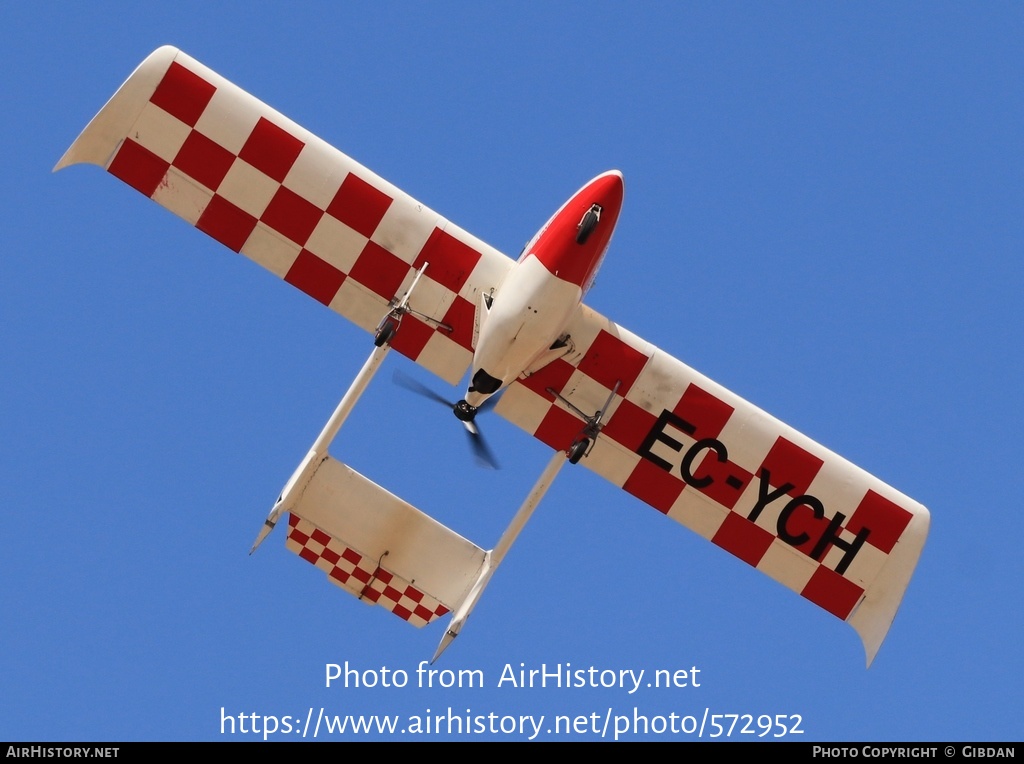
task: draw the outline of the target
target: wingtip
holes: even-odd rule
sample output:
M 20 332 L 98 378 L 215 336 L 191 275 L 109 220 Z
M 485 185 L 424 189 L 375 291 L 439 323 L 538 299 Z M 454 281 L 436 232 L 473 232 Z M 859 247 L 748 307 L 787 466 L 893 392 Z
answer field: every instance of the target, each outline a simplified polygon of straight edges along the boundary
M 52 173 L 73 164 L 88 163 L 105 167 L 127 131 L 176 57 L 183 55 L 179 49 L 170 45 L 164 45 L 149 54 L 136 68 L 87 125 L 53 168 Z

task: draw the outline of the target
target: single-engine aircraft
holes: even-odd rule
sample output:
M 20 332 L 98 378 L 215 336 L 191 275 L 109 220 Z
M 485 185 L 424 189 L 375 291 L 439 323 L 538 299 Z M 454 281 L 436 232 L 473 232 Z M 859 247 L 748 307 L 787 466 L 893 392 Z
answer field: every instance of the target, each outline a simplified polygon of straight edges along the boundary
M 623 200 L 623 175 L 611 170 L 586 183 L 541 228 L 515 261 L 473 236 L 177 49 L 163 46 L 145 59 L 78 137 L 54 169 L 77 163 L 95 163 L 218 241 L 253 260 L 374 335 L 373 351 L 274 505 L 253 546 L 253 551 L 287 514 L 287 547 L 325 572 L 331 582 L 419 627 L 452 612 L 434 659 L 455 639 L 505 554 L 565 462 L 583 465 L 854 627 L 871 663 L 895 616 L 926 539 L 930 518 L 926 508 L 582 304 L 615 230 Z M 391 348 L 454 385 L 468 374 L 469 386 L 452 411 L 476 439 L 476 418 L 485 402 L 503 390 L 494 411 L 554 449 L 554 455 L 493 549 L 484 550 L 329 455 L 328 447 Z

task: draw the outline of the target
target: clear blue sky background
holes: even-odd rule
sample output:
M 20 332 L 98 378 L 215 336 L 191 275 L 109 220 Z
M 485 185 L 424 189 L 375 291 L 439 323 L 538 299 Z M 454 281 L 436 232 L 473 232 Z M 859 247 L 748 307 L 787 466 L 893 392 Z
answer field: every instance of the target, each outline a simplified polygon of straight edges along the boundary
M 267 715 L 436 713 L 571 715 L 801 714 L 805 740 L 1022 740 L 1021 305 L 1024 246 L 1024 9 L 1013 3 L 582 4 L 570 6 L 450 3 L 311 5 L 5 3 L 0 10 L 3 161 L 0 304 L 0 471 L 6 503 L 0 526 L 0 739 L 220 739 L 220 712 Z M 417 630 L 332 588 L 319 572 L 284 550 L 280 531 L 251 559 L 246 553 L 267 511 L 370 349 L 369 337 L 243 258 L 232 254 L 96 168 L 49 169 L 118 85 L 153 48 L 173 43 L 501 250 L 514 254 L 572 191 L 603 169 L 623 170 L 627 199 L 612 247 L 589 304 L 930 507 L 933 531 L 893 628 L 870 671 L 853 630 L 583 469 L 565 469 L 439 668 L 481 670 L 485 688 L 415 689 L 415 667 L 432 654 L 443 627 Z M 403 369 L 454 397 L 458 393 L 394 355 L 341 435 L 334 453 L 484 546 L 491 546 L 549 456 L 545 447 L 495 417 L 484 425 L 505 466 L 498 474 L 475 469 L 452 415 L 390 383 L 391 369 Z M 699 667 L 701 686 L 682 689 L 518 689 L 496 686 L 504 665 L 653 670 Z M 325 689 L 324 663 L 411 672 L 406 689 Z

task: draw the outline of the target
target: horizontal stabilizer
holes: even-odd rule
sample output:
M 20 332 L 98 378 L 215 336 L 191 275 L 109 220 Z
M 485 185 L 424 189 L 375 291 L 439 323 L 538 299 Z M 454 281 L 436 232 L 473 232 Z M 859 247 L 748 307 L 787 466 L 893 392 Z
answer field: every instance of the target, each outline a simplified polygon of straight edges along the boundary
M 320 464 L 290 516 L 286 547 L 323 571 L 330 581 L 370 604 L 379 604 L 419 628 L 461 605 L 484 567 L 485 551 L 329 455 Z

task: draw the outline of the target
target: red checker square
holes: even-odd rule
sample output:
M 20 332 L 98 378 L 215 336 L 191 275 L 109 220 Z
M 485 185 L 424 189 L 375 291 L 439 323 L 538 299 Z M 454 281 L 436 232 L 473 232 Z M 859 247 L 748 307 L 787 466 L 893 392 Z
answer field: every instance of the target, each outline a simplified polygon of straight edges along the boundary
M 762 464 L 760 468 L 770 470 L 770 484 L 776 487 L 788 482 L 794 486 L 788 493 L 795 496 L 804 494 L 823 464 L 822 460 L 782 437 L 778 437 Z
M 625 396 L 648 361 L 648 357 L 602 329 L 584 357 L 578 365 L 578 369 L 611 390 L 617 381 L 622 381 L 617 394 Z
M 371 574 L 362 568 L 356 566 L 351 573 L 351 575 L 364 584 L 368 583 L 372 578 Z M 376 596 L 374 596 L 372 600 L 376 601 Z
M 690 383 L 672 412 L 696 427 L 692 435 L 695 439 L 714 438 L 718 437 L 733 413 L 733 407 L 723 402 L 694 384 Z
M 229 151 L 199 132 L 193 130 L 185 140 L 173 162 L 173 166 L 211 190 L 216 191 L 235 160 L 235 156 Z
M 708 450 L 700 464 L 693 470 L 695 478 L 700 479 L 710 477 L 713 481 L 706 486 L 697 489 L 726 508 L 732 509 L 751 480 L 753 475 L 731 461 L 720 461 L 716 452 Z
M 151 102 L 190 126 L 194 126 L 205 109 L 216 90 L 215 86 L 176 62 L 172 63 L 150 99 Z
M 306 534 L 296 528 L 292 528 L 289 534 L 289 538 L 293 540 L 299 544 L 304 546 L 310 538 Z
M 397 333 L 391 342 L 391 347 L 415 362 L 434 332 L 434 328 L 417 318 L 407 314 L 403 319 Z
M 427 622 L 434 618 L 435 614 L 426 608 L 421 605 L 417 605 L 414 611 L 414 614 L 421 619 Z
M 305 548 L 299 553 L 299 556 L 314 565 L 319 561 L 320 557 L 309 549 Z
M 435 616 L 443 616 L 449 612 L 448 608 L 443 605 L 439 604 L 435 611 Z
M 386 584 L 392 582 L 393 576 L 390 572 L 385 569 L 378 566 L 374 574 L 377 579 Z
M 392 608 L 392 612 L 396 615 L 405 620 L 408 621 L 412 615 L 412 611 L 399 604 L 397 604 Z
M 292 528 L 296 527 L 301 521 L 301 518 L 293 513 L 289 513 L 288 525 Z
M 351 576 L 348 572 L 340 568 L 336 567 L 330 572 L 329 576 L 337 580 L 343 584 L 347 583 Z
M 386 586 L 382 592 L 382 596 L 393 601 L 397 603 L 401 597 L 401 593 L 397 591 L 397 590 L 390 586 Z
M 451 333 L 438 326 L 437 331 L 448 337 L 461 346 L 469 350 L 473 350 L 472 343 L 476 309 L 471 302 L 460 296 L 456 295 L 455 299 L 443 318 L 443 322 L 454 328 Z
M 454 292 L 459 292 L 479 260 L 481 256 L 479 252 L 438 228 L 435 228 L 414 263 L 414 268 L 419 269 L 425 262 L 430 263 L 426 275 Z
M 210 201 L 197 222 L 196 227 L 222 243 L 234 251 L 239 252 L 257 224 L 257 219 L 236 206 L 222 197 L 215 194 Z
M 634 452 L 636 452 L 650 431 L 657 421 L 656 417 L 630 401 L 623 398 L 603 429 L 602 434 L 607 436 Z
M 524 379 L 517 380 L 519 383 L 551 402 L 555 400 L 554 396 L 546 391 L 549 387 L 560 393 L 576 369 L 563 359 L 557 359 Z
M 534 434 L 537 438 L 559 452 L 568 449 L 583 427 L 583 422 L 572 414 L 555 406 L 551 406 Z
M 125 140 L 107 169 L 112 174 L 145 195 L 151 197 L 163 180 L 170 165 L 155 154 L 130 139 Z
M 380 599 L 381 593 L 378 591 L 369 587 L 364 587 L 361 592 L 361 597 L 375 603 Z M 357 570 L 352 573 L 353 575 L 365 584 L 369 577 L 367 573 L 367 579 L 364 579 L 359 573 L 365 573 L 365 571 Z
M 329 305 L 337 293 L 345 278 L 344 273 L 307 250 L 302 249 L 296 259 L 285 276 L 285 281 L 300 289 L 307 294 L 325 305 Z
M 410 266 L 384 248 L 372 241 L 368 241 L 348 274 L 358 282 L 387 300 L 391 300 L 396 294 L 407 274 Z
M 418 603 L 422 602 L 423 593 L 418 590 L 414 587 L 410 585 L 405 588 L 404 596 Z
M 911 513 L 873 491 L 869 490 L 851 517 L 846 524 L 846 529 L 856 534 L 866 527 L 869 531 L 866 542 L 886 553 L 890 552 L 913 517 Z
M 282 186 L 277 191 L 261 217 L 261 221 L 303 247 L 323 214 L 322 210 L 286 187 Z
M 716 544 L 752 566 L 756 567 L 775 538 L 768 532 L 734 512 L 730 512 L 712 540 Z
M 330 548 L 325 547 L 320 556 L 335 566 L 341 558 L 339 554 Z
M 369 239 L 372 236 L 393 200 L 387 195 L 360 178 L 350 173 L 345 179 L 327 209 L 327 213 Z
M 356 565 L 361 561 L 362 557 L 361 555 L 350 548 L 346 547 L 342 554 L 342 557 L 351 564 Z
M 636 466 L 623 486 L 625 490 L 664 514 L 667 514 L 685 487 L 685 483 L 646 459 L 641 459 Z
M 863 589 L 835 572 L 823 566 L 819 566 L 802 591 L 801 595 L 842 620 L 846 619 L 863 595 Z
M 318 543 L 326 547 L 331 541 L 331 537 L 320 529 L 315 529 L 311 535 L 311 538 Z
M 265 118 L 261 117 L 239 153 L 239 157 L 274 180 L 282 182 L 304 146 L 303 142 Z

